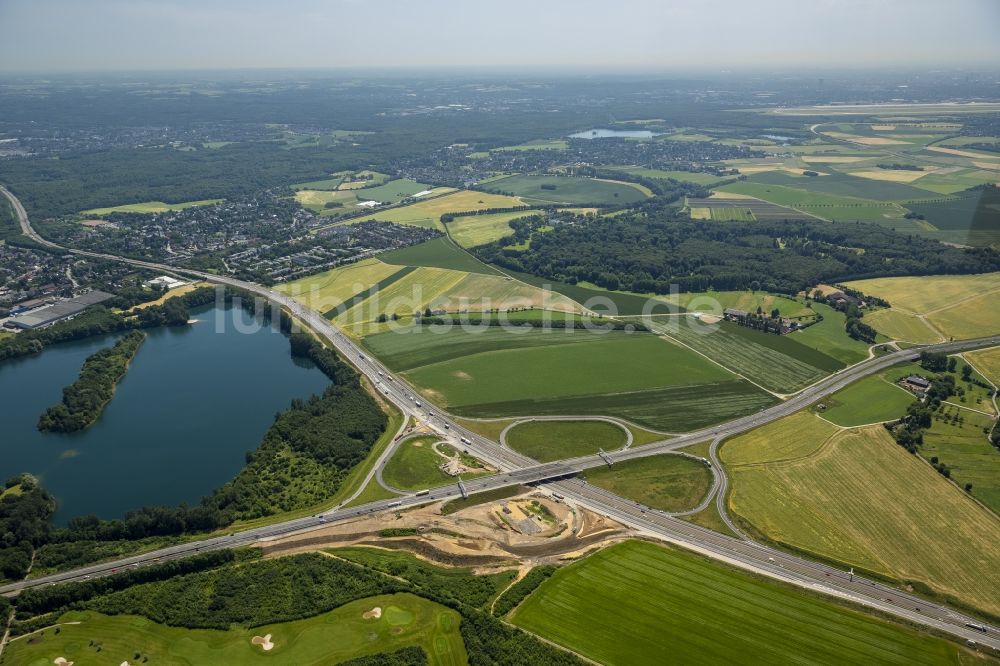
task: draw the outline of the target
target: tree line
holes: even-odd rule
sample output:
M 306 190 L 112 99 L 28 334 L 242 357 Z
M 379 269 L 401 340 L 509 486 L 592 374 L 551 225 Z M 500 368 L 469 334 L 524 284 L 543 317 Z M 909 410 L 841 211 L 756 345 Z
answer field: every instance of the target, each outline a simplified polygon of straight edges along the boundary
M 797 220 L 761 221 L 746 225 L 707 225 L 684 218 L 655 200 L 614 218 L 576 217 L 570 222 L 543 229 L 537 217 L 511 221 L 515 236 L 476 248 L 473 252 L 482 260 L 512 270 L 572 284 L 585 281 L 610 290 L 665 294 L 675 285 L 682 291 L 741 290 L 756 284 L 770 293 L 796 293 L 819 283 L 883 276 L 975 273 L 1000 270 L 1000 253 L 990 248 L 954 248 L 932 240 L 902 234 L 878 225 Z

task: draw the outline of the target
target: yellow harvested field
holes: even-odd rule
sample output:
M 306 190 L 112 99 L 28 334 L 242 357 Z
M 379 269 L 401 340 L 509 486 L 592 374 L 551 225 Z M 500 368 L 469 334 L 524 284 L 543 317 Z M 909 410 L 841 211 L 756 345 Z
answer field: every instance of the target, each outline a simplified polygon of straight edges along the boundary
M 882 426 L 840 430 L 832 435 L 822 426 L 803 427 L 802 421 L 786 418 L 772 435 L 783 442 L 782 449 L 801 456 L 770 463 L 774 456 L 769 445 L 753 442 L 744 448 L 741 443 L 744 438 L 761 439 L 755 431 L 726 443 L 722 449 L 724 461 L 727 449 L 734 446 L 739 463 L 727 462 L 733 485 L 728 501 L 731 510 L 771 540 L 902 581 L 919 582 L 936 591 L 993 614 L 1000 612 L 1000 520 L 940 475 L 926 462 L 897 445 Z M 762 454 L 757 460 L 748 454 L 754 450 Z
M 873 131 L 891 131 L 895 130 L 897 126 L 892 124 L 874 124 L 870 126 Z
M 908 183 L 915 181 L 924 176 L 928 175 L 931 171 L 896 170 L 892 169 L 876 169 L 874 170 L 858 171 L 850 172 L 850 175 L 869 179 L 893 182 Z
M 983 337 L 1000 333 L 1000 290 L 995 290 L 990 293 L 960 302 L 954 306 L 928 314 L 926 317 L 932 325 L 942 332 L 945 336 L 960 339 Z
M 359 180 L 355 181 L 343 182 L 336 188 L 339 190 L 352 190 L 361 189 L 370 186 L 372 183 L 372 181 L 366 180 Z
M 378 220 L 431 228 L 443 229 L 440 219 L 441 215 L 448 213 L 483 210 L 490 208 L 509 208 L 524 205 L 520 198 L 466 190 L 462 190 L 453 193 L 422 200 L 410 205 L 377 212 L 362 217 L 351 219 L 350 224 L 371 220 Z M 445 188 L 436 188 L 429 197 Z
M 807 169 L 797 167 L 793 167 L 782 164 L 752 164 L 748 165 L 736 165 L 736 167 L 741 174 L 752 175 L 758 173 L 774 171 L 781 171 L 797 175 L 802 175 Z M 819 173 L 820 176 L 829 175 L 825 173 Z
M 1000 289 L 1000 272 L 969 275 L 950 275 L 877 278 L 848 282 L 847 286 L 888 300 L 894 309 L 902 309 L 913 313 L 924 314 L 953 305 L 958 301 Z
M 580 215 L 596 215 L 600 212 L 600 208 L 588 207 L 575 207 L 573 208 L 562 208 L 558 209 L 558 212 L 563 212 L 575 214 Z
M 908 145 L 909 142 L 881 137 L 868 137 L 841 132 L 829 131 L 823 133 L 827 136 L 864 145 L 880 146 L 891 145 Z
M 914 343 L 930 343 L 942 341 L 942 336 L 928 325 L 924 320 L 914 314 L 892 308 L 872 312 L 865 315 L 864 321 L 881 333 L 892 339 Z
M 707 220 L 711 220 L 711 209 L 703 207 L 695 207 L 690 209 L 690 215 L 692 219 Z
M 828 163 L 832 164 L 845 163 L 850 163 L 867 160 L 871 158 L 860 156 L 820 156 L 816 155 L 812 156 L 807 155 L 803 155 L 800 159 L 805 162 L 811 164 L 815 163 L 818 164 Z
M 972 362 L 976 369 L 995 385 L 1000 387 L 1000 347 L 993 348 L 964 354 Z
M 948 148 L 937 146 L 928 146 L 926 150 L 952 155 L 980 159 L 995 159 L 1000 160 L 1000 156 L 994 157 L 984 153 Z
M 815 453 L 827 439 L 842 429 L 808 411 L 802 411 L 785 418 L 756 429 L 725 443 L 720 450 L 720 459 L 726 466 L 735 465 L 752 465 L 800 459 Z
M 732 199 L 749 199 L 756 200 L 756 197 L 751 196 L 737 193 L 724 192 L 713 190 L 709 198 Z
M 1000 171 L 1000 163 L 991 163 L 974 161 L 973 163 L 976 167 L 987 170 L 994 171 Z
M 278 285 L 275 289 L 294 298 L 308 307 L 320 312 L 325 312 L 367 290 L 380 281 L 400 270 L 399 266 L 388 265 L 376 259 L 367 259 L 359 262 L 287 283 Z
M 518 212 L 498 213 L 485 215 L 465 216 L 456 218 L 447 225 L 448 232 L 452 239 L 461 246 L 467 248 L 489 243 L 512 234 L 514 230 L 509 226 L 510 221 L 536 214 L 536 211 L 520 211 Z

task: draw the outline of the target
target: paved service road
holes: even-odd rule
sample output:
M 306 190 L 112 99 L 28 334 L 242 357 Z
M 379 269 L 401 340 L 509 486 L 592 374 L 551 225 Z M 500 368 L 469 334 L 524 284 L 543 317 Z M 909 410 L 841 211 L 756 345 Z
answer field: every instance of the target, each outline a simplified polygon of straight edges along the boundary
M 498 474 L 442 487 L 420 496 L 413 494 L 348 508 L 337 507 L 325 513 L 166 548 L 139 555 L 1 586 L 1 594 L 14 595 L 23 589 L 68 581 L 78 581 L 217 549 L 251 545 L 258 541 L 314 529 L 378 512 L 398 510 L 430 502 L 521 484 L 544 482 L 545 489 L 649 535 L 694 550 L 745 569 L 877 609 L 1000 651 L 1000 630 L 970 616 L 870 580 L 763 545 L 713 532 L 648 508 L 570 477 L 581 471 L 608 463 L 598 454 L 542 464 L 462 427 L 447 414 L 427 401 L 323 317 L 289 297 L 262 286 L 223 276 L 104 254 L 69 249 L 75 254 L 119 261 L 156 270 L 194 276 L 210 282 L 244 289 L 284 308 L 305 325 L 327 340 L 409 418 L 420 420 L 444 438 L 498 468 Z M 697 442 L 721 439 L 742 433 L 793 413 L 855 381 L 896 364 L 917 358 L 921 349 L 951 353 L 1000 345 L 1000 335 L 972 340 L 948 342 L 896 352 L 867 360 L 837 372 L 778 405 L 748 416 L 655 443 L 604 454 L 613 462 L 666 453 Z M 35 234 L 18 199 L 2 186 L 0 192 L 10 200 L 19 217 L 23 233 L 48 246 L 65 250 Z

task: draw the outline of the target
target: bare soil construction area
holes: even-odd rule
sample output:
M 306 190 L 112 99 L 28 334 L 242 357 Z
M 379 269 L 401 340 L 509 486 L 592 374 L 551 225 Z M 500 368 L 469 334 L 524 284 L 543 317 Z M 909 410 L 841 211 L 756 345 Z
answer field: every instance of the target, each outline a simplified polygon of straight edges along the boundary
M 267 558 L 340 546 L 363 545 L 405 550 L 425 559 L 443 565 L 473 567 L 486 570 L 516 566 L 526 559 L 535 563 L 563 561 L 576 558 L 595 546 L 620 540 L 631 534 L 621 524 L 583 508 L 562 504 L 536 491 L 514 498 L 470 507 L 448 515 L 440 514 L 441 502 L 397 513 L 366 517 L 302 534 L 258 542 Z M 545 520 L 536 520 L 534 530 L 520 530 L 505 509 L 521 514 L 529 510 L 545 514 Z

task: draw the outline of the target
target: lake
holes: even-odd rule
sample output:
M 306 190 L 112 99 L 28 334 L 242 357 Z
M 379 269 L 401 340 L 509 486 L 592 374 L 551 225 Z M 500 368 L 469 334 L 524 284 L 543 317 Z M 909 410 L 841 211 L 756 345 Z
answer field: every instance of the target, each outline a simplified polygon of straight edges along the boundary
M 35 426 L 43 410 L 61 400 L 61 389 L 75 380 L 87 355 L 112 344 L 117 336 L 103 336 L 51 346 L 38 355 L 0 362 L 0 478 L 6 479 L 26 471 L 35 474 L 60 503 L 55 521 L 61 525 L 74 516 L 95 514 L 103 518 L 121 517 L 126 511 L 146 505 L 193 504 L 236 475 L 245 463 L 245 453 L 256 448 L 277 412 L 286 408 L 294 397 L 304 398 L 324 390 L 330 382 L 310 361 L 291 358 L 287 337 L 268 326 L 260 326 L 244 310 L 209 306 L 193 310 L 192 317 L 200 321 L 186 327 L 148 329 L 147 337 L 100 419 L 85 431 L 70 434 L 40 433 Z
M 600 129 L 593 129 L 568 135 L 571 138 L 586 139 L 609 138 L 634 138 L 649 139 L 660 134 L 647 130 L 622 130 Z

